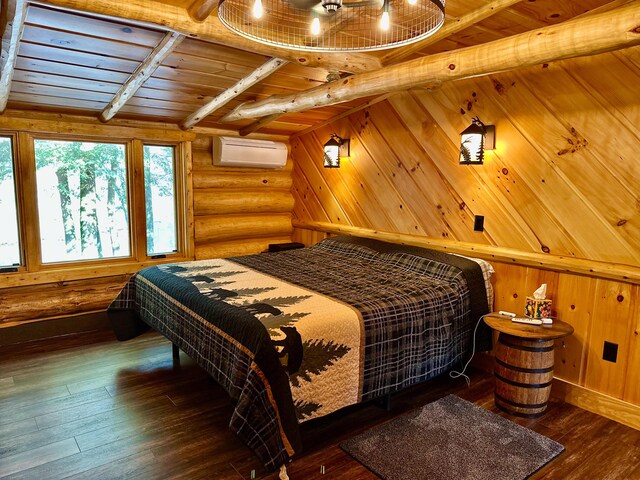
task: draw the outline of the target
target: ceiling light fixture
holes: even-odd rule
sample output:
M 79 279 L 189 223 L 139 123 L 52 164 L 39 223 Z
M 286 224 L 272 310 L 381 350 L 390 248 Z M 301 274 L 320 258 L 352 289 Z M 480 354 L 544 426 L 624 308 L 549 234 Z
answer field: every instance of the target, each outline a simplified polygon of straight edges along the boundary
M 247 38 L 264 44 L 297 50 L 323 52 L 342 51 L 354 52 L 379 50 L 409 44 L 430 36 L 438 30 L 444 22 L 445 0 L 221 0 L 218 10 L 219 18 L 226 27 Z
M 381 18 L 380 24 L 380 28 L 385 31 L 388 31 L 390 26 L 389 5 L 389 0 L 385 0 L 384 2 L 383 11 Z
M 320 21 L 318 17 L 317 16 L 313 18 L 311 26 L 311 33 L 314 35 L 319 35 L 320 33 Z
M 254 0 L 253 8 L 252 9 L 252 13 L 254 18 L 258 19 L 262 18 L 263 14 L 263 8 L 262 1 L 260 0 Z

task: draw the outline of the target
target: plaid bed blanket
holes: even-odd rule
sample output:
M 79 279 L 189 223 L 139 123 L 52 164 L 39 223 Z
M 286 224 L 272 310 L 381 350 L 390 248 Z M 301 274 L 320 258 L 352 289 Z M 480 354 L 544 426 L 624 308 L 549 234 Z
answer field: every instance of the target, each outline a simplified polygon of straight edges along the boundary
M 298 422 L 314 417 L 314 411 L 324 414 L 345 405 L 344 399 L 335 403 L 336 408 L 307 401 L 319 396 L 314 388 L 340 369 L 355 370 L 357 387 L 347 404 L 374 398 L 435 376 L 466 360 L 471 345 L 473 329 L 480 316 L 488 311 L 483 275 L 478 265 L 470 260 L 427 250 L 347 237 L 328 239 L 310 248 L 271 254 L 153 267 L 140 272 L 132 278 L 109 309 L 118 339 L 136 336 L 148 324 L 170 339 L 204 368 L 224 387 L 236 403 L 230 426 L 261 459 L 267 468 L 275 469 L 301 450 Z M 283 307 L 297 302 L 275 301 L 265 293 L 264 277 L 272 283 L 290 285 L 290 298 L 326 297 L 327 303 L 319 303 L 326 319 L 333 320 L 333 326 L 324 333 L 303 328 L 312 316 L 304 307 L 287 311 Z M 341 307 L 358 312 L 358 340 L 345 341 L 335 333 L 336 327 L 349 319 Z M 287 348 L 289 368 L 296 354 L 295 341 L 297 335 L 299 357 L 289 377 L 280 363 L 283 350 Z M 299 325 L 291 346 L 281 340 L 283 333 Z M 338 361 L 350 351 L 358 351 L 356 365 Z M 250 273 L 251 281 L 259 283 L 252 288 L 237 283 L 237 279 Z M 325 394 L 323 403 L 334 404 Z M 484 340 L 489 338 L 484 331 L 481 335 Z

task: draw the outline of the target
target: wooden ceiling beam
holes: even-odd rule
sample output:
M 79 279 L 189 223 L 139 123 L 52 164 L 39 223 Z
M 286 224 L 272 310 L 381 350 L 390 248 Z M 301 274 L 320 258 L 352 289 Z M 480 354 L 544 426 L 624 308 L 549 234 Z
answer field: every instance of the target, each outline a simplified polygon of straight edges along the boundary
M 242 104 L 220 120 L 225 123 L 250 118 L 256 118 L 281 113 L 297 112 L 344 102 L 368 96 L 410 89 L 414 87 L 496 73 L 560 60 L 612 51 L 640 44 L 640 2 L 634 2 L 617 9 L 553 25 L 483 44 L 415 59 L 374 71 L 355 75 L 291 95 L 277 95 L 261 101 Z
M 422 40 L 412 44 L 392 50 L 381 58 L 384 66 L 396 64 L 413 54 L 452 35 L 472 26 L 522 1 L 523 0 L 495 0 L 462 16 L 453 19 L 445 20 L 445 24 L 434 34 Z
M 1 73 L 0 76 L 0 114 L 5 111 L 10 93 L 18 50 L 18 45 L 23 33 L 27 9 L 27 4 L 26 0 L 3 0 L 1 3 L 2 16 L 4 20 L 2 27 L 1 51 L 0 62 Z
M 194 0 L 188 10 L 189 15 L 197 22 L 202 22 L 206 20 L 217 8 L 220 0 Z
M 261 81 L 288 63 L 286 60 L 278 58 L 272 58 L 245 77 L 241 79 L 235 84 L 214 98 L 209 102 L 187 117 L 180 123 L 180 128 L 186 130 L 191 128 L 208 116 L 245 91 L 257 83 Z
M 262 128 L 268 124 L 276 120 L 285 114 L 274 114 L 269 116 L 264 117 L 244 127 L 239 130 L 239 135 L 243 137 L 248 135 Z
M 377 56 L 361 53 L 344 52 L 334 53 L 302 52 L 265 45 L 245 38 L 232 32 L 215 16 L 211 15 L 203 23 L 193 20 L 185 8 L 151 0 L 128 0 L 120 2 L 109 0 L 34 0 L 29 3 L 42 5 L 68 11 L 76 11 L 85 12 L 108 19 L 122 19 L 130 23 L 153 28 L 161 28 L 174 31 L 190 37 L 231 47 L 271 57 L 278 57 L 300 65 L 354 73 L 380 68 L 382 64 Z
M 304 130 L 295 133 L 290 136 L 290 139 L 296 138 L 305 135 L 348 116 L 370 107 L 385 100 L 395 93 L 387 93 L 369 100 L 322 122 L 311 126 Z
M 167 32 L 161 41 L 147 57 L 136 69 L 125 83 L 120 88 L 113 98 L 101 113 L 99 117 L 101 121 L 106 122 L 113 118 L 117 113 L 126 103 L 131 98 L 135 95 L 138 90 L 156 70 L 164 60 L 182 41 L 185 36 L 174 32 Z

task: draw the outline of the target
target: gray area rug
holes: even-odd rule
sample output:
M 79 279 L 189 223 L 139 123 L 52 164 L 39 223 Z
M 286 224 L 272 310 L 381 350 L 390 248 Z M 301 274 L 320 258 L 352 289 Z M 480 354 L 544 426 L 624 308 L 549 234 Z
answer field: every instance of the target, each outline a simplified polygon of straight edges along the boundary
M 450 395 L 408 414 L 373 428 L 340 444 L 343 449 L 372 471 L 386 480 L 406 480 L 411 479 L 434 480 L 521 480 L 527 478 L 562 452 L 564 448 L 561 444 L 453 395 Z

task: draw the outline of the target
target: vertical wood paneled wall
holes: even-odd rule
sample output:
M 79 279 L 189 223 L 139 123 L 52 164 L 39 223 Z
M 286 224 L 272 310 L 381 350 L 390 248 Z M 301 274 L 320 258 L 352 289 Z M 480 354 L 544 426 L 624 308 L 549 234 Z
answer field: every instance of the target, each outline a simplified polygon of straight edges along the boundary
M 640 164 L 637 153 L 640 142 L 640 109 L 637 86 L 640 82 L 640 47 L 627 50 L 443 85 L 434 92 L 419 90 L 397 94 L 387 100 L 300 137 L 292 139 L 293 170 L 294 218 L 301 221 L 321 221 L 535 252 L 640 266 Z M 497 298 L 495 308 L 522 312 L 525 298 L 542 282 L 547 282 L 557 315 L 575 326 L 576 333 L 558 346 L 556 376 L 640 406 L 640 378 L 635 367 L 640 361 L 640 302 L 638 285 L 520 266 L 496 263 Z M 496 125 L 497 149 L 487 153 L 484 166 L 458 166 L 459 135 L 476 115 L 485 123 Z M 322 145 L 333 131 L 351 140 L 351 155 L 338 170 L 322 169 Z M 601 360 L 604 340 L 619 344 L 617 363 Z M 319 234 L 296 230 L 293 238 L 312 243 L 319 239 Z M 473 232 L 474 215 L 485 216 L 485 232 Z
M 294 202 L 290 191 L 292 183 L 291 171 L 293 166 L 290 160 L 284 169 L 278 170 L 238 168 L 221 168 L 213 165 L 211 136 L 199 136 L 192 144 L 193 164 L 195 243 L 196 259 L 215 258 L 258 253 L 267 249 L 269 244 L 290 242 L 292 233 L 291 216 Z
M 555 376 L 562 379 L 640 406 L 640 370 L 635 367 L 640 360 L 640 286 L 611 280 L 592 278 L 494 262 L 496 287 L 495 309 L 524 313 L 524 299 L 543 282 L 548 284 L 548 296 L 553 299 L 553 314 L 574 326 L 574 334 L 556 342 Z M 604 340 L 618 345 L 618 357 L 615 363 L 602 359 Z

